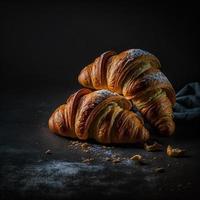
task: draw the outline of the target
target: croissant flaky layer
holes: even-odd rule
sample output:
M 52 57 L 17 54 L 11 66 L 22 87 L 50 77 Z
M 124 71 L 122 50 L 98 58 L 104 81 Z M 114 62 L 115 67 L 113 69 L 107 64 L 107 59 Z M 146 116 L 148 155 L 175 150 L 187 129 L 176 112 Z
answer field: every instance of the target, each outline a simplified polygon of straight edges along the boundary
M 81 139 L 82 140 L 86 140 L 90 138 L 94 139 L 100 143 L 106 144 L 115 143 L 113 144 L 128 143 L 143 143 L 149 139 L 149 134 L 148 130 L 144 128 L 143 120 L 134 113 L 129 110 L 132 108 L 132 103 L 116 93 L 111 92 L 107 90 L 92 91 L 88 89 L 83 88 L 78 91 L 69 97 L 66 103 L 60 106 L 54 111 L 49 120 L 49 127 L 51 131 L 63 136 Z
M 155 56 L 148 52 L 144 51 L 140 49 L 129 49 L 131 50 L 124 51 L 118 54 L 112 51 L 105 52 L 97 58 L 96 57 L 95 61 L 84 68 L 79 75 L 78 80 L 84 87 L 96 89 L 107 89 L 113 92 L 119 93 L 124 95 L 127 99 L 130 99 L 148 121 L 162 134 L 169 135 L 173 133 L 175 128 L 175 125 L 173 121 L 173 113 L 172 108 L 176 100 L 175 96 L 175 92 L 171 84 L 167 78 L 160 70 L 161 66 L 159 60 Z

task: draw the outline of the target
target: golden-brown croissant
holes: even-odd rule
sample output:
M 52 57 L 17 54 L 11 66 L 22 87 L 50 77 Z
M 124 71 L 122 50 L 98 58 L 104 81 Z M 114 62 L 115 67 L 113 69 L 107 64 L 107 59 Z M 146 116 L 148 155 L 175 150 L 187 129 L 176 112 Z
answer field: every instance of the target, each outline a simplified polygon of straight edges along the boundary
M 85 88 L 83 88 L 78 91 L 69 97 L 66 103 L 58 107 L 51 116 L 49 120 L 49 127 L 51 131 L 63 136 L 75 138 L 82 140 L 86 140 L 92 138 L 101 143 L 107 144 L 111 143 L 115 144 L 126 143 L 142 143 L 148 140 L 149 136 L 148 130 L 144 127 L 143 120 L 134 113 L 130 111 L 131 107 L 132 107 L 131 102 L 127 100 L 122 96 L 107 90 L 92 91 Z
M 173 133 L 175 128 L 175 125 L 173 121 L 173 113 L 172 108 L 176 100 L 175 96 L 175 92 L 171 84 L 164 74 L 160 70 L 160 63 L 158 59 L 153 55 L 148 52 L 144 51 L 140 49 L 132 49 L 125 51 L 118 54 L 112 51 L 105 52 L 100 57 L 96 58 L 94 62 L 84 68 L 79 75 L 78 80 L 84 87 L 98 89 L 106 89 L 124 95 L 128 99 L 132 100 L 133 103 L 148 121 L 161 133 L 165 135 L 169 135 Z

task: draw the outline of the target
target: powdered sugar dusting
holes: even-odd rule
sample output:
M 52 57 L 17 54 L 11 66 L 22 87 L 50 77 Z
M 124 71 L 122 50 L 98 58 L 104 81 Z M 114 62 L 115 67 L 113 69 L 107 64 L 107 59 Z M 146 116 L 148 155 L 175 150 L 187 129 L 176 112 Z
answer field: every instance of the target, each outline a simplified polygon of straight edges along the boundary
M 139 57 L 143 55 L 152 55 L 152 54 L 146 51 L 139 49 L 131 49 L 129 50 L 128 51 L 128 55 L 129 59 L 135 58 Z
M 25 175 L 24 177 L 20 179 L 19 183 L 22 185 L 24 190 L 27 190 L 34 187 L 35 188 L 42 186 L 47 186 L 51 188 L 56 188 L 63 189 L 66 187 L 65 182 L 71 180 L 70 177 L 74 177 L 80 173 L 90 173 L 99 171 L 104 169 L 105 168 L 101 165 L 89 165 L 85 163 L 76 162 L 58 161 L 54 160 L 56 161 L 50 161 L 39 163 L 36 165 L 29 165 L 22 169 L 18 171 L 15 171 L 14 177 Z
M 108 90 L 103 89 L 101 90 L 95 91 L 96 95 L 97 94 L 93 99 L 90 105 L 88 106 L 90 107 L 94 107 L 98 104 L 105 100 L 107 98 L 112 96 L 116 96 L 119 94 L 115 93 L 114 93 Z
M 94 106 L 100 103 L 105 99 L 102 98 L 95 98 L 94 103 L 90 105 L 93 106 Z
M 156 81 L 154 80 L 161 82 L 169 82 L 169 81 L 165 75 L 160 71 L 158 72 L 153 74 L 149 74 L 144 77 L 146 81 L 147 80 L 150 81 Z
M 114 93 L 108 90 L 103 89 L 95 92 L 100 95 L 105 97 L 113 95 L 116 95 Z
M 118 94 L 116 93 L 114 93 L 108 90 L 103 89 L 103 90 L 96 91 L 97 94 L 100 95 L 101 98 L 96 98 L 96 101 L 100 100 L 101 101 L 103 100 L 101 99 L 106 99 L 107 97 L 114 96 L 118 96 Z

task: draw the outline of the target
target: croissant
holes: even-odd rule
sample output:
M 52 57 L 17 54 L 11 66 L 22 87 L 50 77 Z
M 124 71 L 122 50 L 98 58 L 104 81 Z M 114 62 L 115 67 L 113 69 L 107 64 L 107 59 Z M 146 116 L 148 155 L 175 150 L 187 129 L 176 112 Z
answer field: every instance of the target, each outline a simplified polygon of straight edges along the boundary
M 60 135 L 73 138 L 77 138 L 81 140 L 86 140 L 91 138 L 95 140 L 100 143 L 106 144 L 135 143 L 143 143 L 149 139 L 149 132 L 144 126 L 143 120 L 134 113 L 130 111 L 132 106 L 131 102 L 127 100 L 122 96 L 107 90 L 93 91 L 89 89 L 83 88 L 78 91 L 69 97 L 66 103 L 60 106 L 54 111 L 49 120 L 49 127 L 51 131 Z
M 107 89 L 113 92 L 125 95 L 124 96 L 131 101 L 142 114 L 144 118 L 158 130 L 161 134 L 166 135 L 171 135 L 175 129 L 175 125 L 173 119 L 173 113 L 172 108 L 176 101 L 175 92 L 171 84 L 167 78 L 160 70 L 161 66 L 159 60 L 155 56 L 148 52 L 140 49 L 131 49 L 117 54 L 113 51 L 109 51 L 102 54 L 92 63 L 85 67 L 80 73 L 78 79 L 79 81 L 84 87 L 96 89 Z

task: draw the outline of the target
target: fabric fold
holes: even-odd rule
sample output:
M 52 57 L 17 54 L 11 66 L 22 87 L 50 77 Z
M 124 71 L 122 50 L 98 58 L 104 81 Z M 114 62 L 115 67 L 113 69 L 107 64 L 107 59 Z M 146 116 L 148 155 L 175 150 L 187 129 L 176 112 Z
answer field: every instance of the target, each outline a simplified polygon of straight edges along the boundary
M 176 103 L 173 109 L 174 113 L 174 119 L 183 120 L 190 120 L 198 118 L 200 118 L 200 83 L 198 82 L 193 82 L 184 86 L 176 95 Z

